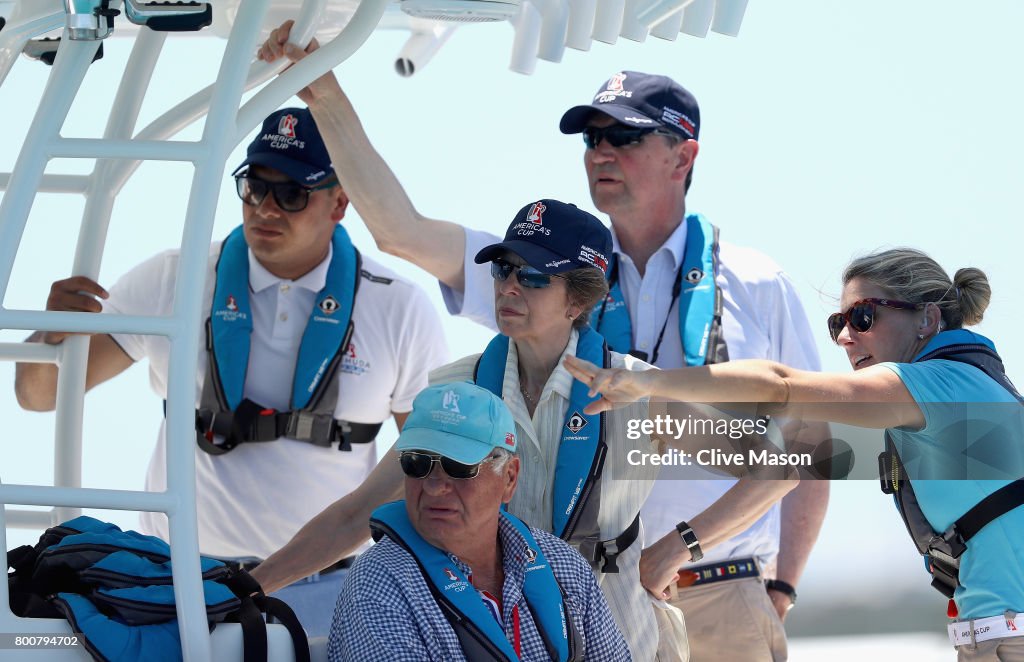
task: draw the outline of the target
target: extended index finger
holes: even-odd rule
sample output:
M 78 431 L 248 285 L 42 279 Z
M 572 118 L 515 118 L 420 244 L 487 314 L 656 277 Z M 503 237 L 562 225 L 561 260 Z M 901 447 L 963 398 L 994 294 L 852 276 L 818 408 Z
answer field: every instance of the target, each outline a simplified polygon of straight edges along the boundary
M 576 378 L 585 383 L 590 383 L 598 370 L 597 366 L 587 361 L 571 356 L 566 356 L 563 363 L 567 370 Z

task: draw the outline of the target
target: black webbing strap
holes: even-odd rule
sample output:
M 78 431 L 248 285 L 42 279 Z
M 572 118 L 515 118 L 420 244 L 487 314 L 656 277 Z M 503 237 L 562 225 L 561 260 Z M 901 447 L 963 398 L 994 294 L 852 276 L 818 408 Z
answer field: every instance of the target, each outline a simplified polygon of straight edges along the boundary
M 625 531 L 613 540 L 599 541 L 595 547 L 594 558 L 595 564 L 603 561 L 601 568 L 601 573 L 618 573 L 619 571 L 616 561 L 619 555 L 635 542 L 638 537 L 640 529 L 640 517 L 639 512 L 633 521 Z
M 198 444 L 203 451 L 215 455 L 220 455 L 230 451 L 242 442 L 269 442 L 284 437 L 327 448 L 337 441 L 341 451 L 351 450 L 351 444 L 374 442 L 383 423 L 359 423 L 335 419 L 329 415 L 315 414 L 305 410 L 283 412 L 266 408 L 245 398 L 234 412 L 215 412 L 205 409 L 196 409 L 195 424 Z M 214 443 L 214 436 L 222 437 L 222 441 Z
M 957 520 L 943 536 L 947 536 L 949 532 L 955 530 L 961 541 L 966 542 L 976 535 L 979 531 L 991 521 L 1024 504 L 1024 480 L 1018 479 L 991 493 Z

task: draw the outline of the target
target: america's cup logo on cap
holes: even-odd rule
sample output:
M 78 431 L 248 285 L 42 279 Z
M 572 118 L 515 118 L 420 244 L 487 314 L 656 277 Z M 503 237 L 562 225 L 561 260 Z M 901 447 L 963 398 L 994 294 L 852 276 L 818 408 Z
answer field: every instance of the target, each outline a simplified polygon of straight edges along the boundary
M 444 409 L 457 413 L 461 413 L 458 405 L 459 395 L 453 390 L 449 390 L 444 393 L 442 405 Z
M 625 73 L 620 72 L 612 76 L 608 81 L 605 89 L 598 92 L 593 100 L 597 103 L 608 103 L 613 102 L 620 97 L 625 98 L 631 98 L 634 92 L 624 89 L 623 83 L 627 76 Z
M 537 225 L 541 225 L 543 221 L 542 216 L 547 207 L 542 202 L 537 202 L 532 205 L 525 219 Z
M 290 138 L 296 138 L 295 130 L 298 120 L 294 115 L 287 114 L 280 119 L 278 130 L 280 134 Z

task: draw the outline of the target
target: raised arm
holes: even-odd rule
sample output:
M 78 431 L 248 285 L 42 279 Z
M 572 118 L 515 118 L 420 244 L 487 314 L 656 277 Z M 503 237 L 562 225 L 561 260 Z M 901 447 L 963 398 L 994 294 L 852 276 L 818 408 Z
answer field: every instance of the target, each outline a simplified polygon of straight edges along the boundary
M 32 411 L 50 411 L 55 410 L 58 373 L 58 368 L 55 364 L 19 362 L 16 366 L 15 390 L 18 403 L 22 408 Z M 105 289 L 90 279 L 83 277 L 73 277 L 52 283 L 46 310 L 99 313 L 103 309 L 97 298 L 107 299 L 108 295 Z M 133 361 L 108 334 L 98 334 L 91 336 L 85 385 L 87 390 L 119 374 L 132 365 Z M 70 333 L 37 331 L 27 338 L 25 342 L 42 342 L 53 345 L 61 344 Z
M 382 251 L 401 257 L 424 269 L 454 290 L 461 292 L 464 288 L 463 270 L 465 239 L 463 228 L 456 223 L 424 217 L 416 210 L 398 179 L 370 142 L 351 103 L 342 90 L 334 74 L 329 72 L 299 92 L 297 96 L 309 105 L 330 154 L 339 180 Z M 293 62 L 300 60 L 318 47 L 314 39 L 305 51 L 287 42 L 293 22 L 287 21 L 272 32 L 259 51 L 259 58 L 270 62 L 285 56 Z
M 288 543 L 252 571 L 252 575 L 268 594 L 312 574 L 353 553 L 370 535 L 368 523 L 371 512 L 382 504 L 402 497 L 403 476 L 396 451 L 389 451 L 358 489 L 333 503 L 302 527 Z
M 919 428 L 924 425 L 923 414 L 904 384 L 894 372 L 882 366 L 874 366 L 843 374 L 798 370 L 767 360 L 741 360 L 720 364 L 671 370 L 635 372 L 615 369 L 602 369 L 573 357 L 566 357 L 565 364 L 570 373 L 591 387 L 591 394 L 600 393 L 604 396 L 587 407 L 586 413 L 595 413 L 612 408 L 616 403 L 634 401 L 643 397 L 663 398 L 685 402 L 734 402 L 763 403 L 771 413 L 804 420 L 834 422 L 869 428 L 906 427 Z

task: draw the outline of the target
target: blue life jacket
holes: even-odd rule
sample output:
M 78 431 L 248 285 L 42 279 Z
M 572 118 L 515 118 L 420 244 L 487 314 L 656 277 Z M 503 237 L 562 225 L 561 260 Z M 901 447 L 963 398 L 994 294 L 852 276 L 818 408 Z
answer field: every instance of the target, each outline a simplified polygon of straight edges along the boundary
M 337 225 L 332 236 L 333 251 L 324 288 L 318 293 L 302 338 L 294 375 L 290 411 L 278 412 L 243 397 L 253 324 L 250 297 L 248 249 L 242 227 L 236 228 L 223 243 L 216 269 L 216 280 L 210 317 L 206 326 L 208 361 L 199 408 L 196 412 L 197 444 L 211 454 L 224 454 L 242 442 L 271 441 L 286 437 L 326 447 L 338 440 L 340 450 L 350 450 L 350 444 L 373 441 L 381 424 L 350 423 L 333 418 L 338 396 L 338 369 L 353 333 L 352 313 L 361 275 L 360 256 L 342 226 Z M 215 444 L 215 436 L 224 440 Z
M 924 514 L 891 436 L 885 432 L 885 449 L 878 459 L 882 492 L 893 495 L 900 514 L 917 549 L 924 556 L 926 567 L 933 577 L 932 586 L 951 600 L 959 583 L 960 558 L 967 548 L 967 542 L 991 521 L 1024 504 L 1024 479 L 1016 480 L 990 494 L 955 521 L 947 530 L 941 533 L 934 531 Z M 941 332 L 920 355 L 911 361 L 942 360 L 955 361 L 976 367 L 999 384 L 1024 406 L 1024 399 L 1006 375 L 1003 364 L 992 342 L 984 337 L 962 329 Z
M 182 654 L 176 611 L 169 545 L 159 538 L 123 530 L 112 524 L 82 516 L 46 530 L 37 545 L 20 547 L 8 552 L 8 565 L 15 571 L 8 575 L 12 612 L 19 616 L 39 618 L 67 618 L 75 632 L 82 633 L 84 647 L 98 660 L 120 661 L 153 660 L 157 662 L 181 660 Z M 266 629 L 260 611 L 265 611 L 279 618 L 292 635 L 297 660 L 309 661 L 308 646 L 304 632 L 290 608 L 280 600 L 264 596 L 258 584 L 244 571 L 204 556 L 200 560 L 207 619 L 212 630 L 218 622 L 237 621 L 242 625 L 245 662 L 267 659 Z
M 447 553 L 425 541 L 409 521 L 404 500 L 379 506 L 371 516 L 370 525 L 375 541 L 385 535 L 403 548 L 415 559 L 432 594 L 458 637 L 467 659 L 473 662 L 492 660 L 513 662 L 519 659 L 504 631 L 461 570 L 451 560 Z M 551 659 L 560 662 L 582 659 L 582 640 L 565 603 L 565 595 L 530 530 L 523 522 L 503 511 L 499 515 L 507 520 L 527 542 L 529 549 L 537 554 L 525 574 L 522 592 Z
M 618 572 L 616 557 L 635 540 L 639 532 L 639 512 L 630 526 L 618 538 L 601 540 L 598 518 L 600 507 L 600 481 L 607 452 L 605 418 L 604 412 L 596 417 L 583 415 L 584 408 L 600 396 L 588 397 L 588 386 L 574 379 L 557 457 L 552 495 L 552 521 L 554 534 L 578 547 L 582 555 L 602 572 Z M 501 398 L 510 340 L 507 336 L 497 335 L 488 345 L 478 361 L 474 373 L 474 382 Z M 579 331 L 576 354 L 578 358 L 609 368 L 609 351 L 601 335 L 587 326 Z
M 723 296 L 716 282 L 718 272 L 719 230 L 700 214 L 688 214 L 684 221 L 687 225 L 686 244 L 682 264 L 673 285 L 672 301 L 679 300 L 678 321 L 686 366 L 697 366 L 728 361 L 728 353 L 722 330 Z M 648 354 L 634 347 L 630 316 L 618 280 L 618 259 L 614 255 L 608 273 L 609 293 L 603 303 L 595 308 L 591 316 L 591 324 L 606 340 L 613 351 L 630 354 L 647 361 Z M 656 361 L 661 341 L 660 335 L 649 359 L 651 363 Z

